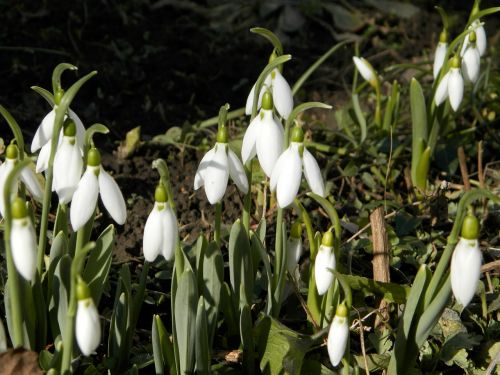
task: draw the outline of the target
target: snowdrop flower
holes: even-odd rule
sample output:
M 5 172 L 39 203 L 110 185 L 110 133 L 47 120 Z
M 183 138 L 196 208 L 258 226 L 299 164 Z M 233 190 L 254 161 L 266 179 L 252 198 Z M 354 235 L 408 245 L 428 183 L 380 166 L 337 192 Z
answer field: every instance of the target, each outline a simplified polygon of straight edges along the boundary
M 12 226 L 10 236 L 11 251 L 14 264 L 17 270 L 25 280 L 31 281 L 35 275 L 36 267 L 37 248 L 35 231 L 31 219 L 27 213 L 26 204 L 24 200 L 20 198 L 16 198 L 13 202 L 11 207 L 12 213 Z
M 322 295 L 326 293 L 330 287 L 334 279 L 334 275 L 331 270 L 335 270 L 336 264 L 335 255 L 333 249 L 333 243 L 334 241 L 332 231 L 328 231 L 324 233 L 320 247 L 316 256 L 314 269 L 316 286 L 319 295 Z
M 361 58 L 354 56 L 353 55 L 353 60 L 355 64 L 356 67 L 363 78 L 373 87 L 377 87 L 379 83 L 378 82 L 378 77 L 376 72 L 372 65 L 365 59 L 361 57 Z
M 290 86 L 277 68 L 275 68 L 266 78 L 259 94 L 257 109 L 261 107 L 263 96 L 267 88 L 267 89 L 271 90 L 274 101 L 274 105 L 278 113 L 285 119 L 287 119 L 293 109 L 293 95 Z M 247 98 L 245 112 L 248 115 L 252 115 L 253 101 L 255 89 L 255 84 L 254 84 Z M 273 53 L 270 58 L 270 62 L 277 56 Z
M 436 79 L 443 65 L 446 58 L 448 45 L 447 40 L 447 31 L 443 30 L 440 35 L 440 39 L 435 51 L 433 69 L 433 75 L 434 79 Z
M 70 202 L 80 180 L 83 166 L 83 158 L 82 151 L 76 143 L 76 126 L 74 121 L 70 120 L 65 122 L 63 136 L 57 149 L 54 160 L 54 164 L 53 183 L 52 190 L 57 192 L 60 204 L 65 204 Z
M 143 250 L 146 261 L 152 262 L 161 254 L 168 261 L 173 259 L 178 235 L 178 229 L 176 216 L 168 202 L 166 188 L 161 184 L 155 189 L 155 201 L 153 209 L 147 219 L 144 230 L 143 243 Z
M 480 53 L 477 47 L 476 39 L 476 35 L 474 31 L 469 34 L 469 42 L 465 51 L 462 58 L 462 72 L 465 78 L 472 83 L 476 82 L 479 75 L 480 69 Z
M 271 175 L 270 184 L 271 191 L 277 190 L 277 199 L 279 207 L 283 208 L 288 206 L 294 201 L 299 189 L 303 170 L 304 174 L 309 186 L 313 192 L 323 197 L 325 194 L 324 184 L 319 167 L 315 159 L 309 151 L 303 146 L 304 135 L 301 127 L 294 127 L 292 131 L 292 141 L 288 149 L 283 152 L 276 163 Z
M 101 330 L 99 314 L 92 298 L 87 284 L 79 277 L 77 284 L 77 298 L 78 302 L 77 307 L 75 325 L 75 334 L 78 345 L 83 355 L 88 356 L 95 352 L 100 343 L 101 335 Z
M 348 310 L 344 304 L 340 304 L 337 308 L 335 316 L 332 322 L 329 330 L 327 346 L 330 361 L 334 367 L 338 365 L 344 356 L 345 350 L 347 346 L 347 342 L 349 337 L 348 314 Z
M 18 160 L 19 151 L 17 145 L 11 143 L 6 150 L 6 158 L 4 163 L 0 167 L 0 212 L 3 217 L 4 215 L 4 207 L 3 194 L 7 177 L 14 167 Z M 25 167 L 20 174 L 20 179 L 34 198 L 39 201 L 42 201 L 43 197 L 43 191 L 38 178 L 30 167 Z M 18 184 L 14 184 L 16 185 L 11 187 L 11 193 L 14 198 L 17 194 Z
M 464 221 L 462 229 L 462 235 L 458 243 L 455 248 L 452 256 L 450 273 L 452 290 L 455 297 L 460 304 L 465 307 L 470 303 L 476 291 L 479 281 L 481 270 L 482 258 L 478 240 L 479 230 L 479 224 L 477 218 L 472 215 L 467 215 Z
M 460 55 L 463 57 L 467 49 L 470 42 L 472 42 L 471 35 L 474 31 L 476 39 L 475 42 L 480 56 L 483 56 L 485 54 L 487 45 L 487 39 L 485 31 L 482 23 L 481 23 L 479 19 L 473 21 L 469 27 L 472 31 L 471 33 L 467 34 L 464 40 L 461 51 Z
M 300 259 L 302 252 L 302 228 L 301 223 L 297 221 L 297 222 L 293 223 L 292 227 L 290 231 L 290 236 L 287 241 L 287 269 L 289 273 L 293 273 Z
M 76 190 L 73 195 L 70 211 L 70 220 L 74 231 L 76 231 L 85 225 L 95 211 L 98 195 L 101 195 L 101 200 L 111 217 L 119 224 L 124 224 L 126 217 L 126 207 L 124 199 L 120 190 L 114 179 L 102 168 L 99 150 L 92 148 L 88 151 L 87 160 L 87 168 L 79 182 Z
M 283 150 L 283 145 L 284 131 L 282 126 L 273 115 L 273 97 L 269 91 L 266 91 L 263 96 L 262 103 L 262 107 L 259 113 L 250 123 L 245 133 L 242 144 L 242 160 L 244 165 L 250 160 L 257 156 L 262 169 L 269 178 L 279 157 Z
M 242 164 L 234 152 L 229 148 L 227 128 L 222 126 L 218 131 L 216 144 L 212 149 L 208 151 L 202 159 L 196 173 L 194 181 L 194 189 L 197 190 L 204 185 L 207 198 L 212 205 L 220 202 L 225 193 L 227 187 L 229 176 L 244 195 L 248 192 L 248 181 Z
M 450 69 L 442 78 L 436 90 L 434 101 L 437 106 L 441 105 L 449 97 L 450 104 L 453 110 L 457 111 L 459 107 L 463 97 L 464 86 L 464 82 L 460 70 L 460 60 L 456 55 L 451 61 L 450 65 Z

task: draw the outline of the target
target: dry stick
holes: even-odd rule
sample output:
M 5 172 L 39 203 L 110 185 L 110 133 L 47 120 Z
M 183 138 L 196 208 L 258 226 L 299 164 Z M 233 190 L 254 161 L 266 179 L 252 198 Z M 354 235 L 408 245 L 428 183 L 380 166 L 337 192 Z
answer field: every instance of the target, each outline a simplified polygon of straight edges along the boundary
M 496 270 L 500 271 L 500 260 L 496 260 L 489 263 L 485 264 L 481 267 L 481 272 L 485 273 L 488 272 L 495 270 Z
M 384 215 L 384 209 L 381 205 L 371 213 L 370 220 L 372 231 L 373 255 L 373 277 L 375 281 L 385 282 L 386 283 L 390 281 L 389 264 L 389 255 L 390 247 L 386 230 Z M 381 315 L 377 315 L 375 321 L 375 328 L 379 329 L 383 329 L 383 323 L 389 319 L 388 308 L 388 302 L 383 299 L 379 303 L 379 308 L 381 311 Z
M 466 158 L 464 150 L 462 146 L 459 146 L 457 150 L 458 157 L 460 168 L 461 173 L 464 185 L 464 190 L 468 192 L 471 188 L 471 187 L 469 179 L 467 166 L 466 162 Z

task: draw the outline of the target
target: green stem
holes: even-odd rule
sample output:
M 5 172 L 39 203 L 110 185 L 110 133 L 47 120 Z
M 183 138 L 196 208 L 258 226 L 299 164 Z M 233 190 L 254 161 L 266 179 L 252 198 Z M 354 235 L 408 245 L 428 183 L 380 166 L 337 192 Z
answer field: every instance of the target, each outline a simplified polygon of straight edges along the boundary
M 380 83 L 376 83 L 378 84 L 375 87 L 376 95 L 376 99 L 375 118 L 375 124 L 379 127 L 383 126 L 382 125 L 381 109 L 382 101 Z
M 284 279 L 281 274 L 284 270 L 283 255 L 287 255 L 283 253 L 283 209 L 278 207 L 277 214 L 276 222 L 275 249 L 275 259 L 274 270 L 273 274 L 274 282 L 273 283 L 275 287 L 274 294 L 276 302 L 273 306 L 273 316 L 278 317 L 281 304 L 281 292 L 282 286 Z
M 220 249 L 221 243 L 221 227 L 222 207 L 222 203 L 218 201 L 215 205 L 216 210 L 215 217 L 215 222 L 214 239 Z

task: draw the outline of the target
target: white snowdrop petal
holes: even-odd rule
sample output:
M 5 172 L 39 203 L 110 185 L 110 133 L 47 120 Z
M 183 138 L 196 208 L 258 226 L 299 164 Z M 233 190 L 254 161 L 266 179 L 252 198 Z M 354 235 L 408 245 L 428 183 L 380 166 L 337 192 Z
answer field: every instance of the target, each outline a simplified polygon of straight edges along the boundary
M 315 269 L 314 267 L 316 285 L 319 295 L 325 294 L 328 290 L 333 282 L 334 276 L 330 269 L 335 269 L 336 265 L 335 256 L 333 252 L 333 248 L 321 245 L 317 254 L 315 261 Z
M 283 127 L 274 118 L 271 110 L 263 110 L 264 116 L 260 128 L 256 144 L 257 154 L 261 167 L 267 176 L 270 177 L 273 169 L 279 157 L 283 151 Z
M 329 330 L 328 340 L 327 345 L 330 361 L 334 367 L 338 365 L 342 359 L 344 355 L 349 335 L 349 328 L 347 318 L 335 315 Z
M 54 127 L 55 115 L 55 110 L 51 110 L 42 120 L 36 132 L 32 141 L 31 148 L 31 152 L 34 153 L 43 146 L 51 139 Z
M 310 152 L 304 147 L 303 158 L 303 164 L 304 174 L 309 186 L 314 193 L 322 197 L 326 196 L 325 195 L 325 189 L 323 180 L 319 166 L 316 160 Z
M 448 82 L 448 93 L 450 104 L 453 110 L 457 111 L 459 107 L 463 97 L 464 86 L 464 82 L 459 68 L 450 68 L 450 76 Z
M 115 180 L 101 167 L 98 179 L 99 183 L 99 191 L 103 204 L 108 212 L 115 222 L 121 225 L 125 223 L 126 219 L 126 205 L 123 196 L 119 187 Z
M 31 194 L 36 200 L 41 201 L 43 200 L 43 193 L 41 185 L 37 177 L 31 167 L 27 166 L 21 170 L 20 175 L 22 181 Z
M 51 145 L 51 140 L 47 142 L 42 146 L 38 156 L 35 170 L 38 174 L 44 171 L 48 168 L 48 165 L 50 157 Z
M 157 257 L 160 254 L 163 240 L 163 233 L 162 226 L 161 213 L 157 207 L 156 201 L 153 208 L 147 219 L 144 229 L 143 240 L 143 251 L 145 260 L 149 262 L 153 262 Z
M 76 130 L 76 136 L 77 144 L 79 148 L 83 148 L 85 133 L 85 128 L 81 120 L 77 114 L 70 109 L 69 110 L 69 117 L 75 122 Z
M 447 47 L 447 43 L 439 42 L 436 48 L 434 59 L 433 70 L 433 75 L 434 79 L 436 79 L 444 63 L 446 57 Z
M 296 267 L 300 259 L 302 252 L 302 242 L 301 238 L 297 238 L 289 237 L 287 243 L 287 269 L 289 273 L 292 273 Z
M 228 169 L 228 163 L 226 151 L 227 144 L 217 144 L 215 148 L 215 152 L 212 159 L 208 163 L 205 175 L 205 190 L 207 198 L 211 204 L 215 204 L 221 200 L 226 190 L 229 176 Z
M 480 54 L 481 57 L 485 54 L 487 45 L 487 39 L 484 27 L 483 26 L 480 22 L 481 21 L 477 20 L 474 22 L 477 26 L 475 30 L 476 36 L 476 45 Z
M 93 302 L 90 298 L 88 299 L 78 301 L 78 304 L 75 323 L 75 334 L 78 345 L 83 355 L 88 356 L 95 352 L 100 343 L 101 335 L 100 321 L 98 312 Z
M 278 159 L 273 169 L 270 179 L 270 189 L 271 191 L 275 191 L 277 186 L 278 180 L 283 168 L 287 167 L 287 161 L 290 157 L 288 155 L 292 152 L 290 148 L 289 148 L 283 152 Z
M 86 224 L 95 210 L 99 191 L 98 179 L 94 172 L 94 167 L 87 167 L 87 168 L 80 181 L 74 194 L 73 195 L 70 210 L 70 220 L 74 231 L 76 231 Z
M 256 153 L 256 144 L 258 135 L 262 128 L 261 114 L 259 113 L 250 123 L 244 135 L 242 143 L 242 147 L 241 151 L 242 159 L 243 164 L 246 164 L 250 160 L 255 157 Z
M 302 173 L 302 162 L 300 158 L 297 146 L 293 142 L 290 147 L 290 151 L 287 156 L 281 169 L 281 172 L 278 178 L 276 190 L 276 194 L 279 207 L 284 208 L 290 205 L 294 200 L 298 192 L 300 185 Z
M 373 72 L 369 66 L 364 58 L 360 58 L 355 56 L 353 56 L 353 60 L 359 72 L 364 79 L 369 82 L 374 78 Z
M 252 111 L 253 103 L 253 99 L 255 91 L 255 84 L 254 84 L 247 98 L 245 108 L 245 114 L 247 115 L 251 115 Z
M 274 79 L 272 81 L 272 93 L 275 107 L 278 113 L 285 119 L 287 119 L 293 109 L 293 96 L 292 91 L 288 83 L 285 79 L 281 74 L 278 69 L 273 70 L 274 75 Z
M 231 178 L 237 186 L 240 191 L 245 194 L 248 192 L 248 181 L 243 166 L 241 162 L 236 155 L 231 149 L 229 149 L 227 154 L 228 158 L 228 166 L 229 174 Z
M 54 178 L 53 182 L 54 188 L 58 195 L 60 203 L 66 204 L 70 202 L 75 191 L 81 176 L 83 165 L 83 158 L 80 150 L 76 144 L 71 144 L 69 137 L 64 137 L 56 153 L 54 160 Z
M 196 172 L 194 182 L 194 189 L 197 190 L 202 186 L 204 185 L 204 175 L 208 166 L 209 162 L 213 157 L 215 153 L 215 148 L 212 148 L 205 154 L 200 162 L 200 163 Z
M 447 99 L 448 95 L 448 83 L 450 75 L 450 72 L 447 72 L 441 79 L 436 90 L 435 97 L 434 99 L 436 106 L 442 105 L 441 104 Z
M 460 53 L 460 57 L 464 57 L 463 56 L 469 45 L 470 44 L 469 39 L 469 34 L 467 34 L 464 39 Z
M 14 161 L 10 160 L 11 159 L 6 159 L 6 161 L 1 165 L 0 166 L 0 212 L 2 216 L 5 216 L 4 211 L 4 206 L 5 208 L 3 197 L 4 190 L 7 177 L 14 167 Z M 17 193 L 17 183 L 10 189 L 14 191 L 12 191 L 12 195 L 18 194 Z
M 161 218 L 162 222 L 163 240 L 161 253 L 168 262 L 173 259 L 175 254 L 175 250 L 177 242 L 178 236 L 178 228 L 176 216 L 170 207 L 167 207 L 162 213 Z
M 452 256 L 450 273 L 452 290 L 454 295 L 460 304 L 464 307 L 468 305 L 472 299 L 476 291 L 478 285 L 481 272 L 482 257 L 478 242 L 477 240 L 468 240 L 461 237 Z
M 26 217 L 21 219 L 13 219 L 12 221 L 11 238 L 10 239 L 12 256 L 16 268 L 23 278 L 29 281 L 33 280 L 36 270 L 37 246 L 35 232 L 30 220 Z
M 464 76 L 467 81 L 472 82 L 476 82 L 479 75 L 480 67 L 480 55 L 478 49 L 469 47 L 466 51 L 463 57 L 462 62 L 462 71 Z

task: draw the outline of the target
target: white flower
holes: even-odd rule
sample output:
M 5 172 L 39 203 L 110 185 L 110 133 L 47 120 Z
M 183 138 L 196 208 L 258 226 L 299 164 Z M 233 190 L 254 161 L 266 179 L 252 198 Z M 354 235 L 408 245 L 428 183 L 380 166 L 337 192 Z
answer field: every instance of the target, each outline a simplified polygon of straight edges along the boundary
M 229 176 L 232 179 L 240 191 L 245 194 L 248 192 L 248 181 L 243 166 L 235 153 L 231 150 L 226 142 L 217 142 L 214 147 L 205 154 L 200 163 L 195 175 L 194 184 L 194 189 L 197 190 L 204 185 L 207 198 L 211 204 L 219 203 L 223 196 L 227 187 Z
M 331 270 L 336 268 L 336 264 L 335 255 L 333 251 L 333 246 L 327 246 L 322 244 L 319 248 L 315 261 L 315 270 L 314 268 L 316 285 L 319 295 L 322 295 L 326 293 L 330 287 L 334 279 L 334 275 Z
M 302 252 L 302 243 L 301 232 L 302 230 L 300 222 L 295 222 L 292 226 L 289 237 L 287 241 L 287 258 L 286 256 L 287 264 L 287 269 L 289 273 L 293 273 L 300 259 Z
M 31 148 L 32 153 L 43 147 L 45 145 L 51 140 L 53 134 L 55 117 L 55 109 L 53 109 L 45 116 L 38 128 L 36 132 L 32 141 Z M 81 149 L 82 145 L 83 146 L 85 131 L 83 124 L 77 115 L 69 108 L 69 117 L 75 122 L 76 128 L 76 134 L 77 142 Z M 50 152 L 50 144 L 49 146 L 49 154 Z
M 462 71 L 464 76 L 467 81 L 474 83 L 479 76 L 480 68 L 480 54 L 478 49 L 475 43 L 470 43 L 467 48 L 463 56 L 462 61 Z
M 349 336 L 349 330 L 347 314 L 347 310 L 345 306 L 339 305 L 335 316 L 332 322 L 329 330 L 327 346 L 330 360 L 333 366 L 337 366 L 343 358 L 347 344 Z
M 366 59 L 353 56 L 353 60 L 355 64 L 356 67 L 363 78 L 368 82 L 369 82 L 371 86 L 376 87 L 378 84 L 378 79 L 377 74 L 373 67 L 372 66 Z
M 315 159 L 309 151 L 304 147 L 302 142 L 296 142 L 292 141 L 288 149 L 284 151 L 277 161 L 272 173 L 270 183 L 270 187 L 271 191 L 277 190 L 277 199 L 279 207 L 283 208 L 289 206 L 294 200 L 299 190 L 303 169 L 306 180 L 309 186 L 313 192 L 323 197 L 325 194 L 324 184 L 319 167 Z
M 450 273 L 452 290 L 454 295 L 458 301 L 463 307 L 467 306 L 472 299 L 476 291 L 479 281 L 481 270 L 482 259 L 481 252 L 479 248 L 479 244 L 477 239 L 469 239 L 461 238 L 455 248 L 452 256 Z
M 441 105 L 448 97 L 453 110 L 457 111 L 459 107 L 463 97 L 464 86 L 464 82 L 460 70 L 460 60 L 455 56 L 452 61 L 450 70 L 443 76 L 436 90 L 435 97 L 434 99 L 437 106 Z
M 92 354 L 96 350 L 99 345 L 101 336 L 100 318 L 96 307 L 91 297 L 89 297 L 84 299 L 78 300 L 75 325 L 75 334 L 78 345 L 83 355 L 88 356 Z
M 35 231 L 31 220 L 26 211 L 25 201 L 18 197 L 12 204 L 12 226 L 10 236 L 11 251 L 14 264 L 16 268 L 23 278 L 29 281 L 33 280 L 36 270 L 36 266 L 37 248 Z
M 274 105 L 278 113 L 285 119 L 287 119 L 293 109 L 293 95 L 289 85 L 278 69 L 274 69 L 266 78 L 259 94 L 257 110 L 261 107 L 262 100 L 264 93 L 267 89 L 271 90 L 274 101 Z M 252 111 L 255 88 L 255 84 L 254 84 L 247 98 L 245 112 L 247 115 L 251 115 Z
M 173 259 L 178 236 L 178 228 L 176 216 L 166 199 L 166 189 L 161 185 L 157 187 L 155 194 L 155 201 L 153 209 L 147 219 L 144 230 L 143 243 L 143 250 L 146 261 L 152 262 L 156 259 L 158 255 L 162 254 L 167 261 Z
M 437 46 L 436 49 L 434 58 L 433 71 L 433 75 L 434 79 L 436 79 L 444 63 L 446 57 L 448 45 L 446 42 L 442 42 L 440 41 Z
M 475 32 L 476 38 L 476 43 L 480 56 L 482 56 L 485 54 L 487 45 L 487 39 L 485 31 L 482 23 L 477 18 L 469 27 L 470 30 Z M 468 46 L 470 42 L 469 39 L 470 33 L 466 35 L 460 54 L 462 57 L 465 53 Z
M 100 157 L 99 152 L 95 149 L 90 149 L 88 155 L 88 164 L 86 170 L 79 182 L 76 190 L 73 195 L 70 211 L 70 220 L 74 231 L 76 231 L 86 224 L 94 212 L 97 204 L 98 195 L 101 195 L 101 200 L 111 217 L 119 224 L 124 224 L 126 217 L 126 205 L 122 194 L 116 182 L 103 168 L 100 163 Z
M 6 158 L 4 163 L 0 165 L 0 212 L 3 217 L 4 215 L 4 202 L 3 197 L 4 189 L 7 177 L 14 167 L 18 160 L 18 151 L 17 146 L 12 144 L 7 147 L 6 154 Z M 19 175 L 20 179 L 34 198 L 39 201 L 42 201 L 43 197 L 43 192 L 39 180 L 31 168 L 28 166 L 23 168 Z M 16 183 L 11 188 L 11 194 L 13 198 L 17 195 L 18 187 L 18 183 Z

